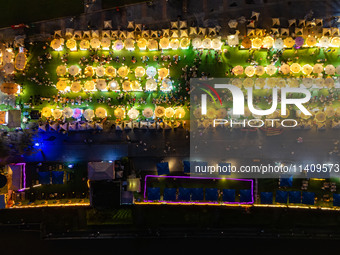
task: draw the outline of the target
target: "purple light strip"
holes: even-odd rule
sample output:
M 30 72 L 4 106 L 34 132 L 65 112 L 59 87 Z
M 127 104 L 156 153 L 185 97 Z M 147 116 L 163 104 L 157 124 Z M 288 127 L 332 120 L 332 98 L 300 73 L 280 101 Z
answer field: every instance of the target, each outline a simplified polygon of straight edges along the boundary
M 253 190 L 253 180 L 251 179 L 245 179 L 227 178 L 207 177 L 201 177 L 181 176 L 165 176 L 151 175 L 147 175 L 145 176 L 144 187 L 144 202 L 155 202 L 151 200 L 146 200 L 147 179 L 147 178 L 151 177 L 152 178 L 169 178 L 188 179 L 200 179 L 207 180 L 212 179 L 219 180 L 223 179 L 226 180 L 243 181 L 247 181 L 251 182 L 251 197 L 252 201 L 250 202 L 224 202 L 221 204 L 252 204 L 254 203 Z M 173 204 L 219 204 L 219 202 L 193 202 L 195 201 L 188 202 L 184 202 L 164 201 L 157 201 L 159 202 Z
M 13 165 L 22 165 L 23 167 L 23 175 L 24 179 L 23 184 L 23 188 L 18 190 L 18 192 L 24 191 L 26 188 L 26 163 L 18 163 Z

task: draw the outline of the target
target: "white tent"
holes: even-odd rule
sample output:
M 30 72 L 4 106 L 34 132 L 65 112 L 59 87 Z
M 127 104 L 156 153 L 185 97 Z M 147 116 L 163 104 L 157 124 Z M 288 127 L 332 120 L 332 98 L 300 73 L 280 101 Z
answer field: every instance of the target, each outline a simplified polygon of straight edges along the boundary
M 278 25 L 279 27 L 280 23 L 280 19 L 278 18 L 272 18 L 272 26 Z
M 192 35 L 196 35 L 197 33 L 197 28 L 195 27 L 190 27 L 190 31 L 189 34 Z
M 115 177 L 114 163 L 104 162 L 89 162 L 88 165 L 88 178 L 90 181 L 109 180 L 113 180 Z
M 105 21 L 104 22 L 104 29 L 112 29 L 112 20 L 107 20 Z
M 296 19 L 290 19 L 289 21 L 288 19 L 289 27 L 295 25 L 296 25 Z
M 125 126 L 124 129 L 127 130 L 131 130 L 132 128 L 132 122 L 131 121 L 129 122 L 125 122 Z

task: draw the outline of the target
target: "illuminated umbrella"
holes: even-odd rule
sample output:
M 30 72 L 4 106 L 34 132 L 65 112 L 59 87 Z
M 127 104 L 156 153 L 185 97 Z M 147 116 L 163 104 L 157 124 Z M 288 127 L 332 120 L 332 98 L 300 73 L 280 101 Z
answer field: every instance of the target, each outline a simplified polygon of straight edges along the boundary
M 73 39 L 69 39 L 68 41 L 67 39 L 66 46 L 67 48 L 71 50 L 75 50 L 77 49 L 77 45 L 75 40 Z
M 336 67 L 336 72 L 339 76 L 340 75 L 340 65 Z
M 133 39 L 129 38 L 125 40 L 124 45 L 127 50 L 134 50 L 134 43 L 135 43 Z
M 295 41 L 296 46 L 300 47 L 303 46 L 304 42 L 304 39 L 300 36 L 296 38 Z
M 95 114 L 97 118 L 105 118 L 107 116 L 107 112 L 104 108 L 100 107 L 99 107 L 95 110 Z
M 291 79 L 287 79 L 288 85 L 289 87 L 294 88 L 298 88 L 300 85 L 298 80 L 294 78 L 289 78 Z
M 170 48 L 174 49 L 172 50 L 177 50 L 179 48 L 179 44 L 180 44 L 178 39 L 171 39 L 170 44 Z
M 196 119 L 200 119 L 202 117 L 201 108 L 196 108 L 193 113 L 193 114 Z
M 207 110 L 206 117 L 208 117 L 210 119 L 215 119 L 217 115 L 217 111 L 213 108 L 208 108 Z
M 325 122 L 326 120 L 326 114 L 323 112 L 320 111 L 316 113 L 315 116 L 315 120 L 318 122 Z
M 242 41 L 241 45 L 245 48 L 250 48 L 252 44 L 252 41 L 247 37 L 245 37 Z
M 82 115 L 82 110 L 78 108 L 75 108 L 73 111 L 73 116 L 72 117 L 76 119 L 80 118 Z
M 135 80 L 131 82 L 131 87 L 133 91 L 140 91 L 141 90 L 141 86 L 139 82 L 140 81 Z
M 334 87 L 334 82 L 333 78 L 329 77 L 325 79 L 324 82 L 324 86 L 328 87 L 326 88 L 330 88 Z
M 283 49 L 284 45 L 285 45 L 283 40 L 281 38 L 277 38 L 276 40 L 275 38 L 274 44 L 274 48 L 278 49 L 279 50 Z
M 277 110 L 274 111 L 274 112 L 266 116 L 270 119 L 275 119 L 279 117 L 280 115 L 279 111 Z
M 18 70 L 23 70 L 25 67 L 27 60 L 27 58 L 24 52 L 20 52 L 16 55 L 15 59 L 14 64 L 15 62 L 15 68 Z M 1 63 L 1 55 L 0 57 L 0 65 Z
M 113 48 L 114 46 L 114 50 L 118 51 L 123 49 L 124 47 L 124 45 L 122 41 L 120 40 L 116 40 L 114 43 Z
M 128 112 L 127 114 L 130 119 L 137 119 L 139 115 L 139 111 L 137 109 L 133 108 L 131 108 Z
M 165 68 L 162 68 L 158 69 L 158 74 L 159 78 L 163 79 L 164 78 L 168 76 L 169 74 L 169 69 Z
M 317 41 L 315 37 L 313 36 L 308 36 L 306 40 L 306 44 L 310 47 L 312 47 L 316 45 L 317 43 Z
M 285 73 L 285 75 L 290 73 L 290 66 L 287 64 L 283 64 L 284 65 L 281 65 L 280 70 L 284 75 Z
M 243 85 L 245 88 L 249 88 L 253 87 L 254 83 L 253 79 L 249 78 L 247 78 L 243 80 Z
M 64 76 L 65 75 L 67 71 L 65 66 L 63 65 L 59 65 L 56 70 L 57 75 L 60 76 Z
M 284 79 L 280 78 L 278 78 L 277 85 L 278 87 L 283 88 L 281 87 L 286 87 L 286 83 Z
M 255 48 L 260 48 L 262 46 L 263 42 L 261 38 L 256 38 L 252 40 L 252 47 Z
M 13 95 L 19 92 L 20 86 L 18 84 L 14 83 L 9 83 L 5 82 L 1 84 L 0 88 L 1 92 L 2 92 L 8 95 Z
M 313 71 L 313 67 L 311 65 L 307 64 L 302 67 L 302 72 L 306 75 L 310 75 L 312 72 Z
M 117 73 L 116 68 L 113 67 L 113 66 L 109 66 L 105 68 L 105 74 L 108 76 L 112 77 L 116 77 Z
M 311 88 L 313 85 L 313 79 L 311 78 L 303 78 L 302 82 L 305 87 L 307 88 Z
M 242 66 L 239 65 L 235 66 L 232 70 L 232 71 L 234 74 L 235 75 L 242 75 L 244 70 Z
M 171 89 L 172 85 L 172 83 L 170 79 L 164 79 L 162 82 L 160 89 L 163 91 L 167 91 Z
M 329 106 L 327 106 L 325 110 L 325 113 L 327 117 L 333 117 L 335 115 L 335 111 L 333 107 Z
M 263 47 L 265 48 L 269 48 L 273 47 L 274 43 L 274 41 L 273 37 L 269 36 L 266 36 L 263 40 Z
M 340 37 L 333 37 L 331 40 L 331 44 L 334 46 L 339 47 L 340 45 Z
M 96 88 L 101 91 L 105 90 L 107 89 L 107 85 L 105 79 L 97 79 L 96 82 Z
M 303 119 L 308 119 L 312 116 L 309 115 L 306 115 L 304 114 L 299 110 L 297 110 L 296 113 L 297 117 L 299 117 Z
M 258 76 L 263 76 L 261 75 L 265 74 L 265 68 L 262 66 L 256 66 L 255 70 L 255 74 Z
M 202 45 L 202 40 L 199 38 L 195 38 L 192 40 L 192 44 L 193 48 L 200 48 Z
M 232 81 L 232 85 L 237 87 L 240 88 L 242 87 L 242 83 L 241 79 L 235 78 L 237 79 L 233 79 Z
M 175 112 L 173 108 L 169 107 L 165 109 L 165 113 L 164 114 L 166 118 L 172 118 L 173 117 Z
M 8 51 L 6 50 L 3 55 L 3 61 L 4 63 L 8 63 L 12 62 L 12 61 L 14 57 L 14 53 L 12 51 Z
M 3 68 L 3 71 L 7 74 L 12 74 L 14 72 L 15 68 L 13 63 L 6 63 Z
M 154 114 L 152 109 L 150 108 L 145 108 L 143 111 L 143 116 L 146 118 L 151 118 L 153 115 Z
M 335 67 L 332 65 L 327 65 L 325 68 L 325 73 L 328 75 L 334 75 L 335 73 Z
M 158 118 L 160 118 L 164 116 L 165 112 L 165 108 L 161 106 L 157 106 L 155 109 L 155 116 Z
M 153 79 L 148 79 L 146 82 L 146 90 L 151 91 L 157 90 L 157 84 L 155 80 Z
M 62 117 L 63 113 L 62 111 L 58 109 L 54 109 L 52 113 L 54 119 L 60 119 Z
M 95 89 L 95 85 L 94 81 L 86 81 L 84 85 L 85 90 L 88 91 L 93 91 Z
M 52 115 L 52 111 L 50 107 L 44 107 L 41 112 L 42 116 L 46 117 L 47 118 L 51 117 Z
M 67 84 L 66 80 L 59 80 L 56 85 L 57 90 L 59 91 L 63 91 L 67 88 Z
M 73 110 L 69 107 L 67 107 L 63 109 L 63 116 L 66 118 L 71 118 L 73 115 Z
M 95 49 L 98 49 L 100 47 L 101 43 L 99 39 L 97 38 L 92 38 L 90 41 L 90 46 Z
M 105 75 L 105 68 L 102 66 L 100 66 L 96 68 L 96 75 L 99 77 L 101 77 Z
M 80 83 L 81 82 L 73 82 L 70 89 L 71 89 L 72 92 L 76 93 L 80 92 L 82 87 Z
M 211 47 L 211 39 L 207 38 L 205 38 L 202 42 L 202 47 L 206 49 L 210 49 Z
M 130 91 L 131 89 L 131 82 L 127 80 L 122 83 L 122 87 L 124 91 Z
M 322 78 L 316 78 L 318 79 L 314 79 L 315 85 L 320 88 L 323 88 L 324 86 L 324 79 Z
M 266 73 L 271 76 L 275 74 L 277 70 L 277 69 L 274 65 L 270 64 L 272 65 L 268 65 L 266 68 Z
M 116 108 L 114 111 L 114 113 L 115 117 L 121 119 L 125 117 L 125 110 L 122 108 Z
M 55 50 L 59 49 L 61 46 L 61 40 L 59 39 L 53 39 L 51 42 L 50 46 Z
M 75 65 L 72 65 L 68 70 L 69 74 L 73 76 L 77 76 L 75 75 L 79 74 L 80 70 L 81 69 L 77 66 Z
M 292 48 L 295 44 L 295 40 L 291 37 L 288 37 L 284 39 L 284 45 L 288 48 Z
M 81 40 L 79 46 L 80 49 L 82 50 L 86 50 L 90 48 L 90 42 L 89 41 L 84 39 L 85 40 Z
M 264 88 L 265 84 L 266 86 L 265 80 L 266 82 L 265 78 L 257 78 L 255 81 L 255 86 L 261 89 Z
M 219 38 L 216 38 L 212 39 L 211 43 L 211 47 L 215 50 L 217 50 L 221 49 L 221 47 L 223 44 Z
M 94 70 L 92 66 L 87 66 L 84 71 L 85 76 L 88 77 L 92 77 L 94 74 Z
M 283 115 L 280 113 L 281 118 L 288 118 L 290 114 L 290 113 L 289 109 L 286 109 L 286 115 Z
M 148 49 L 151 50 L 157 50 L 158 48 L 158 42 L 154 39 L 149 39 L 147 45 Z
M 137 68 L 136 66 L 135 72 L 135 76 L 138 78 L 143 77 L 145 74 L 146 73 L 144 68 L 142 66 L 138 66 Z
M 218 109 L 216 114 L 218 119 L 223 119 L 227 117 L 228 113 L 226 109 L 225 108 L 221 108 L 219 109 Z
M 141 38 L 137 41 L 137 45 L 140 50 L 145 50 L 147 45 L 147 40 L 145 38 Z
M 247 66 L 245 69 L 245 73 L 248 77 L 252 77 L 255 73 L 255 68 L 252 66 Z
M 190 45 L 190 39 L 188 38 L 182 38 L 180 41 L 180 47 L 183 49 L 188 48 Z
M 313 73 L 322 73 L 324 70 L 323 66 L 321 65 L 323 64 L 315 64 L 313 67 Z
M 290 67 L 291 71 L 294 73 L 299 73 L 301 71 L 301 67 L 300 64 L 296 63 L 293 63 Z
M 113 80 L 109 82 L 109 88 L 114 91 L 115 90 L 119 90 L 119 85 L 117 81 Z
M 163 49 L 167 49 L 169 48 L 169 44 L 170 44 L 169 38 L 165 37 L 164 37 L 160 39 L 159 44 L 160 48 Z
M 278 86 L 278 79 L 276 78 L 267 78 L 267 86 L 270 88 L 274 88 Z
M 121 66 L 118 70 L 118 75 L 123 78 L 124 78 L 128 75 L 129 71 L 129 68 L 126 66 Z
M 175 118 L 179 119 L 184 118 L 186 113 L 184 109 L 181 107 L 180 107 L 176 109 L 174 114 Z
M 104 36 L 101 40 L 101 44 L 102 48 L 106 49 L 110 48 L 111 44 L 111 40 L 109 38 L 105 37 Z
M 95 115 L 93 110 L 91 109 L 86 109 L 83 114 L 84 118 L 88 121 L 92 121 L 92 119 L 93 119 Z
M 321 47 L 325 47 L 325 48 L 329 47 L 330 43 L 330 41 L 329 37 L 325 36 L 324 36 L 319 39 L 319 43 Z
M 155 67 L 151 66 L 149 66 L 146 71 L 146 74 L 150 77 L 154 77 L 157 73 L 157 69 Z

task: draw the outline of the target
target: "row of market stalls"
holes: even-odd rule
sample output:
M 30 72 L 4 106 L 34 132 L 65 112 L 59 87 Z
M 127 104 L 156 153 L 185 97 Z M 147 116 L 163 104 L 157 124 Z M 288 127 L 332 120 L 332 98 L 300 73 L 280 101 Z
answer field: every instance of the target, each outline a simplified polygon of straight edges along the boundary
M 271 76 L 276 74 L 279 72 L 284 75 L 295 74 L 311 75 L 312 74 L 319 75 L 324 73 L 329 76 L 340 75 L 340 66 L 335 67 L 334 65 L 329 64 L 324 66 L 323 64 L 317 63 L 312 66 L 308 64 L 302 65 L 298 63 L 293 63 L 290 65 L 286 64 L 282 64 L 282 65 L 278 67 L 272 64 L 265 66 L 260 65 L 254 66 L 249 66 L 245 67 L 238 65 L 233 67 L 232 71 L 234 75 L 239 76 L 244 74 L 249 77 L 257 76 L 261 76 L 266 74 Z
M 156 91 L 159 87 L 160 91 L 166 92 L 172 90 L 172 81 L 166 78 L 160 82 L 152 78 L 146 81 L 143 86 L 140 81 L 136 80 L 131 81 L 127 80 L 123 81 L 120 85 L 117 80 L 111 80 L 108 82 L 104 79 L 89 80 L 83 83 L 78 81 L 71 81 L 67 79 L 62 79 L 57 82 L 56 87 L 59 92 L 72 92 L 77 93 L 83 91 L 88 92 L 97 91 L 126 91 L 124 92 L 133 91 Z
M 83 78 L 89 78 L 94 76 L 101 77 L 116 77 L 118 76 L 122 78 L 126 78 L 130 73 L 134 73 L 136 78 L 141 78 L 145 76 L 152 78 L 156 77 L 156 76 L 160 79 L 167 78 L 170 74 L 169 68 L 161 68 L 157 69 L 152 66 L 145 68 L 141 66 L 136 67 L 133 71 L 127 66 L 123 65 L 117 69 L 112 66 L 96 66 L 98 67 L 89 66 L 85 67 L 84 71 L 77 65 L 72 65 L 68 67 L 64 65 L 60 65 L 56 68 L 56 72 L 58 76 L 64 76 L 68 74 L 72 76 L 82 75 Z
M 274 38 L 273 36 L 253 37 L 248 36 L 243 38 L 239 38 L 238 33 L 234 35 L 229 35 L 226 40 L 223 40 L 219 37 L 195 37 L 191 38 L 185 37 L 178 38 L 164 37 L 160 39 L 153 39 L 141 38 L 136 40 L 129 38 L 125 40 L 112 40 L 107 37 L 87 39 L 83 39 L 78 42 L 74 39 L 70 39 L 66 40 L 62 38 L 56 38 L 52 40 L 50 46 L 57 51 L 63 50 L 65 47 L 71 51 L 94 49 L 98 49 L 119 51 L 124 49 L 129 50 L 134 50 L 138 48 L 140 50 L 163 50 L 170 49 L 174 50 L 181 49 L 187 49 L 190 45 L 196 49 L 209 49 L 220 50 L 223 45 L 235 46 L 247 49 L 273 48 L 279 50 L 286 48 L 301 47 L 320 47 L 324 48 L 340 46 L 340 37 L 338 36 L 331 37 L 327 36 L 318 37 L 312 36 L 298 36 L 294 38 L 289 36 L 285 38 Z
M 174 50 L 181 49 L 187 49 L 190 45 L 191 39 L 187 37 L 177 38 L 164 37 L 160 39 L 151 39 L 141 38 L 137 40 L 131 39 L 129 38 L 125 40 L 112 40 L 107 37 L 102 37 L 101 39 L 97 38 L 93 38 L 89 40 L 83 39 L 78 42 L 74 39 L 69 39 L 65 42 L 64 38 L 56 38 L 51 41 L 50 45 L 53 50 L 60 51 L 64 49 L 65 47 L 71 51 L 85 50 L 92 49 L 98 49 L 119 51 L 124 49 L 132 51 L 137 48 L 140 50 L 163 50 L 170 49 Z M 196 38 L 192 40 L 192 45 L 194 48 L 198 48 L 220 50 L 223 44 L 222 40 L 219 38 Z
M 148 107 L 144 108 L 143 110 L 139 110 L 135 108 L 130 108 L 129 110 L 119 107 L 114 110 L 114 116 L 119 119 L 123 119 L 128 118 L 133 120 L 137 119 L 141 116 L 148 119 L 159 118 L 169 118 L 182 119 L 187 114 L 183 107 L 175 107 L 177 108 L 170 107 L 156 106 L 155 109 Z M 105 119 L 108 115 L 106 109 L 102 107 L 98 107 L 95 111 L 91 109 L 81 110 L 83 109 L 77 108 L 73 109 L 69 107 L 64 108 L 63 110 L 59 109 L 53 109 L 47 106 L 41 110 L 41 115 L 46 118 L 51 118 L 55 120 L 58 120 L 62 118 L 71 118 L 78 119 L 83 116 L 87 121 L 92 121 L 95 117 L 101 119 Z

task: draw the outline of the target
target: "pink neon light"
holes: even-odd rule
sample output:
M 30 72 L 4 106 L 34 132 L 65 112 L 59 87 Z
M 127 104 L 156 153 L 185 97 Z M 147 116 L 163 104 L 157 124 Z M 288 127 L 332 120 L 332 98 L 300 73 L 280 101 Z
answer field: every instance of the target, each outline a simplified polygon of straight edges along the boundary
M 252 201 L 250 202 L 224 202 L 221 204 L 252 204 L 254 203 L 253 190 L 253 180 L 251 179 L 241 179 L 229 178 L 201 177 L 181 176 L 165 176 L 151 175 L 147 175 L 145 176 L 144 187 L 144 202 L 155 202 L 151 200 L 146 200 L 146 196 L 147 180 L 148 177 L 153 178 L 170 178 L 189 179 L 216 179 L 214 180 L 222 179 L 240 181 L 247 181 L 251 182 L 251 197 Z M 163 201 L 157 201 L 159 202 L 171 204 L 203 204 L 207 205 L 212 204 L 219 204 L 219 202 L 193 202 L 195 201 L 186 202 L 180 201 L 182 202 L 176 201 L 165 201 L 161 200 Z
M 13 165 L 22 165 L 23 167 L 23 175 L 24 179 L 23 184 L 23 188 L 18 190 L 18 192 L 24 191 L 26 188 L 26 163 L 17 163 Z

